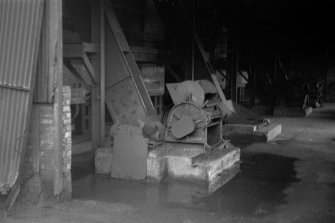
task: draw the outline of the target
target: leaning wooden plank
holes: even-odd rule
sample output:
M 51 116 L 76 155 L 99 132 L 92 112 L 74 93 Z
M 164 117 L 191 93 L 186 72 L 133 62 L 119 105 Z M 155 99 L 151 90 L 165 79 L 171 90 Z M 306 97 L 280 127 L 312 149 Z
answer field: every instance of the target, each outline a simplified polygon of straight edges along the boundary
M 105 1 L 105 12 L 107 20 L 112 31 L 113 36 L 117 44 L 118 48 L 121 52 L 120 56 L 122 57 L 122 61 L 126 64 L 126 68 L 128 72 L 131 76 L 133 80 L 134 84 L 139 95 L 140 100 L 145 110 L 147 115 L 155 115 L 156 111 L 153 105 L 147 90 L 141 77 L 141 74 L 139 69 L 131 52 L 130 48 L 121 28 L 114 11 L 109 1 Z
M 86 54 L 84 56 L 83 54 L 82 60 L 83 58 L 84 65 L 87 70 L 89 73 L 89 74 L 92 79 L 93 83 L 96 84 L 97 82 L 97 76 L 96 78 L 95 70 L 91 63 Z
M 109 0 L 105 0 L 104 3 L 105 7 L 105 14 L 107 18 L 109 24 L 112 29 L 119 46 L 120 46 L 121 51 L 126 52 L 131 52 L 130 48 L 127 42 L 128 41 L 122 41 L 127 39 L 126 38 L 123 32 L 118 20 L 115 12 Z
M 141 74 L 139 69 L 131 53 L 126 53 L 125 56 L 127 60 L 127 63 L 131 71 L 132 77 L 135 83 L 135 85 L 140 95 L 140 97 L 147 113 L 149 115 L 155 115 L 156 113 L 156 111 L 153 105 L 147 90 L 141 77 Z
M 211 74 L 212 79 L 217 90 L 221 100 L 222 100 L 223 103 L 227 103 L 225 102 L 227 101 L 225 96 L 216 77 L 214 74 Z
M 99 52 L 98 48 L 96 44 L 84 42 L 79 42 L 81 43 L 64 43 L 63 57 L 66 58 L 79 58 L 84 57 L 82 56 L 87 54 L 85 53 L 97 53 Z
M 88 86 L 92 86 L 93 84 L 92 80 L 85 70 L 83 64 L 83 62 L 79 59 L 72 59 L 68 62 L 65 62 L 64 64 L 69 71 L 75 76 L 79 78 L 80 81 L 84 83 L 84 84 Z

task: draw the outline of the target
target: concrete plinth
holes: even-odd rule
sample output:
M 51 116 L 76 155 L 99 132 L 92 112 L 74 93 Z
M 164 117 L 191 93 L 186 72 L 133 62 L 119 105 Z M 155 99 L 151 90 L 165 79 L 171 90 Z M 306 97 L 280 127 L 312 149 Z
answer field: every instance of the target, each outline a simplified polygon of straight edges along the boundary
M 111 173 L 112 163 L 112 153 L 111 148 L 100 148 L 96 151 L 95 160 L 95 172 L 99 174 L 109 174 Z
M 162 157 L 154 158 L 148 156 L 147 161 L 147 179 L 152 182 L 159 182 L 166 178 L 167 174 L 167 161 L 166 157 L 160 158 Z
M 193 144 L 177 143 L 165 143 L 158 146 L 153 149 L 149 150 L 147 160 L 147 177 L 149 180 L 160 181 L 164 179 L 168 176 L 169 170 L 168 166 L 176 166 L 172 162 L 176 162 L 178 166 L 183 165 L 181 164 L 189 162 L 188 166 L 192 166 L 192 157 L 195 157 L 205 151 L 202 145 Z
M 147 179 L 153 179 L 156 181 L 160 181 L 167 177 L 174 180 L 183 181 L 205 183 L 206 187 L 211 188 L 215 188 L 209 185 L 217 185 L 217 183 L 212 184 L 215 179 L 231 168 L 237 163 L 239 162 L 240 156 L 240 149 L 231 145 L 232 144 L 226 145 L 226 148 L 214 148 L 212 152 L 205 151 L 202 145 L 179 143 L 166 143 L 149 151 L 147 162 Z

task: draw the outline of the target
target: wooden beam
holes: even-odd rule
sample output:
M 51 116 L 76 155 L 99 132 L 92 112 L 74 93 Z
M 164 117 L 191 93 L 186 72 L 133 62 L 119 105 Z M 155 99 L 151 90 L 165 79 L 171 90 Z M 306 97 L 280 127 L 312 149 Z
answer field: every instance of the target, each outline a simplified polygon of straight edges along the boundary
M 71 59 L 68 63 L 67 60 L 64 64 L 74 76 L 75 76 L 82 82 L 87 86 L 92 86 L 93 84 L 91 77 L 84 72 L 78 69 L 78 66 L 83 66 L 83 62 L 79 59 Z
M 236 24 L 232 23 L 229 30 L 228 42 L 228 46 L 227 65 L 228 63 L 227 69 L 228 67 L 227 72 L 229 75 L 230 79 L 231 99 L 234 102 L 238 101 L 237 100 L 237 89 L 236 85 L 238 68 L 238 40 Z
M 93 43 L 81 42 L 83 43 L 66 43 L 64 44 L 63 55 L 64 58 L 80 58 L 87 54 L 88 53 L 92 53 L 96 54 L 99 53 L 99 50 L 97 45 Z
M 221 99 L 223 103 L 227 103 L 225 102 L 227 101 L 225 96 L 216 77 L 215 74 L 211 74 L 212 79 L 216 88 Z
M 91 119 L 91 123 L 92 146 L 94 151 L 100 146 L 101 146 L 105 143 L 101 141 L 101 102 L 100 69 L 100 56 L 96 55 L 92 55 L 91 60 L 92 58 L 92 65 L 96 73 L 96 80 L 98 80 L 97 84 L 92 87 L 92 96 L 91 100 L 92 106 Z M 91 38 L 92 42 L 100 48 L 100 8 L 101 0 L 91 0 Z
M 143 107 L 147 115 L 156 115 L 156 111 L 153 105 L 147 90 L 141 77 L 141 73 L 139 69 L 133 56 L 127 41 L 121 28 L 116 15 L 115 11 L 114 11 L 110 2 L 105 0 L 105 6 L 104 8 L 106 17 L 118 47 L 121 52 L 121 56 L 123 61 L 127 66 L 128 72 L 131 76 L 135 86 Z
M 54 137 L 55 153 L 55 164 L 54 187 L 54 195 L 58 196 L 62 193 L 64 184 L 63 175 L 63 153 L 64 149 L 63 140 L 63 77 L 63 55 L 62 20 L 62 0 L 47 0 L 47 13 L 49 13 L 50 17 L 48 28 L 48 34 L 50 39 L 50 45 L 48 46 L 51 50 L 49 54 L 49 58 L 51 69 L 48 70 L 53 74 L 56 84 L 56 88 L 54 93 L 55 97 L 54 106 L 55 106 L 54 113 L 55 135 Z
M 82 57 L 84 64 L 84 65 L 86 69 L 89 73 L 91 78 L 92 78 L 93 83 L 96 84 L 98 82 L 98 78 L 97 76 L 94 68 L 86 54 Z
M 121 40 L 126 39 L 115 13 L 112 6 L 111 2 L 108 0 L 104 0 L 104 4 L 105 6 L 104 8 L 106 13 L 105 14 L 112 30 L 116 40 L 122 52 L 131 52 L 130 48 L 127 42 L 125 41 L 118 41 Z
M 241 76 L 247 81 L 248 81 L 248 79 L 240 70 L 238 71 Z
M 100 103 L 101 109 L 100 107 L 101 117 L 101 130 L 100 137 L 101 145 L 104 141 L 105 135 L 105 22 L 104 7 L 104 3 L 105 2 L 101 1 L 100 6 L 100 81 L 101 85 L 100 90 L 101 98 L 100 96 L 101 101 Z

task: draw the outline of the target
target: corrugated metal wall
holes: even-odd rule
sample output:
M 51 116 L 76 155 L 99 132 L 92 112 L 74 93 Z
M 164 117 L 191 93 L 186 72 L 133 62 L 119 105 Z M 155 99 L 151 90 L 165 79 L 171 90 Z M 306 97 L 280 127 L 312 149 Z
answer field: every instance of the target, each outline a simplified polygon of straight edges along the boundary
M 29 122 L 29 113 L 30 103 L 33 92 L 32 86 L 36 70 L 39 41 L 44 0 L 0 0 L 0 191 L 6 191 L 14 185 L 18 176 L 20 164 L 20 160 L 23 149 Z

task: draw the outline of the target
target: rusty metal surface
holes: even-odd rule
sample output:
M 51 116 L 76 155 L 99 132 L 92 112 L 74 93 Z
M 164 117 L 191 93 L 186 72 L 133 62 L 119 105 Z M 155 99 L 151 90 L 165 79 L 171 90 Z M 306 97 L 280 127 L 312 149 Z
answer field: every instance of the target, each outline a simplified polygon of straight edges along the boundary
M 41 19 L 44 0 L 31 0 L 27 1 L 13 0 L 1 0 L 0 3 L 0 127 L 0 192 L 7 192 L 15 183 L 19 175 L 20 161 L 28 128 L 29 103 L 32 96 L 32 90 L 33 79 L 35 72 L 41 24 Z

